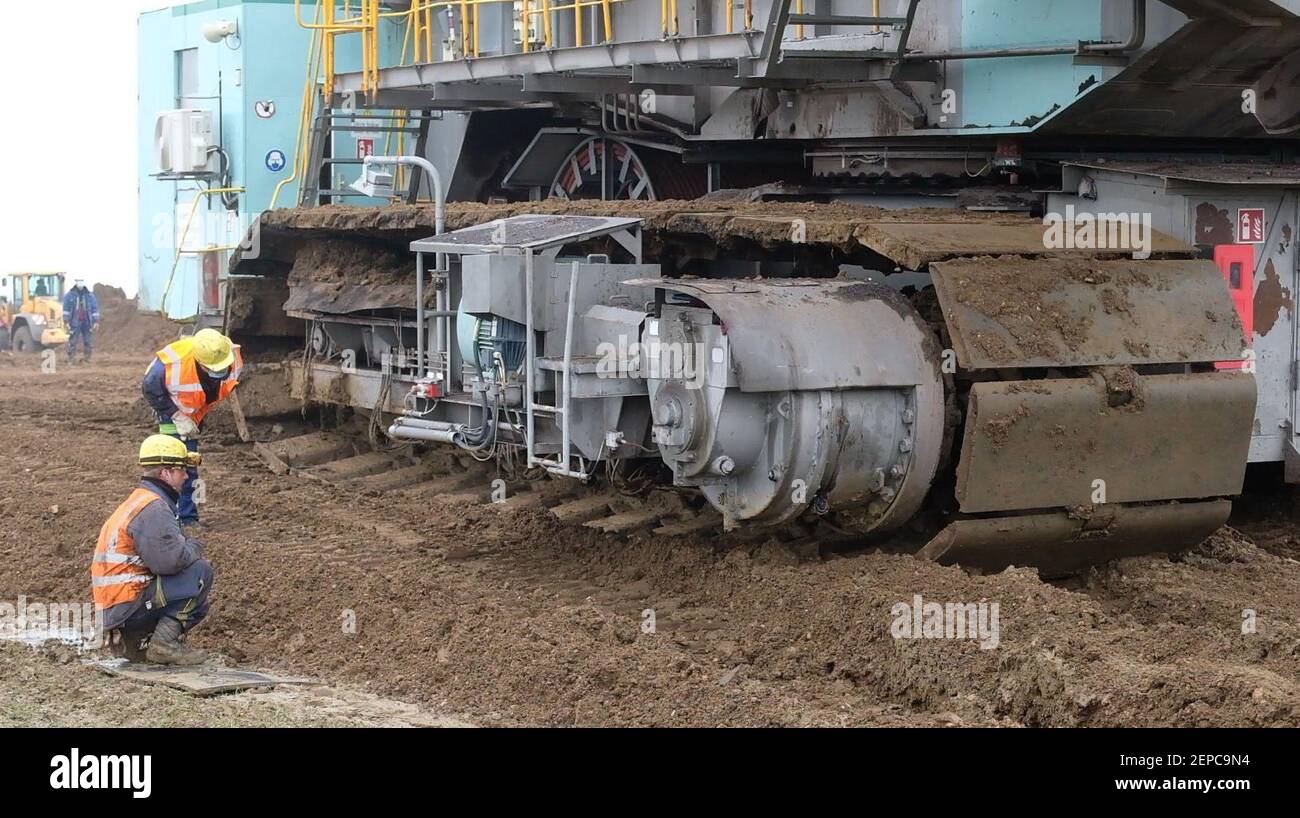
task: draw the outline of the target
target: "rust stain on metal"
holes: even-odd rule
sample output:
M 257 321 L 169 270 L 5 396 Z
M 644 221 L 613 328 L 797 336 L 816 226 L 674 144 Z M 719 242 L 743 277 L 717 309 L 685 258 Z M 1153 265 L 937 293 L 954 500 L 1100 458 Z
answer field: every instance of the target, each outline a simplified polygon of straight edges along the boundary
M 1263 337 L 1273 329 L 1284 308 L 1290 313 L 1294 308 L 1294 300 L 1291 290 L 1283 286 L 1271 259 L 1266 264 L 1264 278 L 1257 286 L 1253 304 L 1255 333 Z
M 1212 203 L 1204 202 L 1197 206 L 1196 210 L 1195 243 L 1208 245 L 1231 244 L 1235 242 L 1235 236 L 1233 222 L 1229 217 L 1226 210 L 1222 210 Z

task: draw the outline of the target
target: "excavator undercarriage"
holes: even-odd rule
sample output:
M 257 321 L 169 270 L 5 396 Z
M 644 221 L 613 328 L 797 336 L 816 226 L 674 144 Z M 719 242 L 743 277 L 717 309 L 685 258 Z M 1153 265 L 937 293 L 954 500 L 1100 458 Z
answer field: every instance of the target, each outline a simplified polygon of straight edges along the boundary
M 297 400 L 354 408 L 389 443 L 459 452 L 502 472 L 693 494 L 706 500 L 724 530 L 815 525 L 871 543 L 902 530 L 921 537 L 920 556 L 988 571 L 1023 564 L 1053 576 L 1121 556 L 1176 550 L 1198 542 L 1224 522 L 1244 479 L 1255 401 L 1255 380 L 1243 369 L 1244 331 L 1217 268 L 1171 238 L 1155 234 L 1147 253 L 1046 249 L 1042 222 L 1018 214 L 702 200 L 689 202 L 558 202 L 448 205 L 446 232 L 435 237 L 432 207 L 320 208 L 268 212 L 259 226 L 258 255 L 237 260 L 227 328 L 239 341 L 304 347 L 289 354 L 288 379 Z

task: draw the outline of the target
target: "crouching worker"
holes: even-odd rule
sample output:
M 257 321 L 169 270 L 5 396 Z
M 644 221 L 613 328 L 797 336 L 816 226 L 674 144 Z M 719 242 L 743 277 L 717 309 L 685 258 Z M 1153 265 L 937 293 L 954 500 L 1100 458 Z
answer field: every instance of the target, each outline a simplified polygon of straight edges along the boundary
M 183 635 L 206 617 L 214 574 L 210 563 L 202 558 L 201 543 L 184 536 L 177 515 L 177 504 L 189 469 L 199 465 L 201 455 L 188 451 L 183 442 L 171 436 L 153 435 L 146 439 L 139 450 L 139 462 L 145 471 L 138 487 L 101 527 L 91 567 L 93 601 L 105 635 L 120 629 L 128 660 L 191 666 L 204 662 L 204 654 L 183 644 Z

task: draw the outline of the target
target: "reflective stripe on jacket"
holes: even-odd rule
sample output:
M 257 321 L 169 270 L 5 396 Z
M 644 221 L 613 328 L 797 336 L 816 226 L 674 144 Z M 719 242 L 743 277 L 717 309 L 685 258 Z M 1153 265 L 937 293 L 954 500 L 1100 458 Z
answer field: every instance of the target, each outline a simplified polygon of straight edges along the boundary
M 200 377 L 198 364 L 193 354 L 193 341 L 187 338 L 171 343 L 155 354 L 164 365 L 168 392 L 179 410 L 190 417 L 196 424 L 201 422 L 206 415 L 216 403 L 227 398 L 238 384 L 243 365 L 241 349 L 238 345 L 233 345 L 234 361 L 226 378 L 220 382 L 217 399 L 211 403 L 208 402 Z
M 136 489 L 102 526 L 91 565 L 92 595 L 96 608 L 100 610 L 139 599 L 154 576 L 136 551 L 134 538 L 128 531 L 128 527 L 147 506 L 154 502 L 164 502 L 158 494 L 146 488 L 141 487 Z

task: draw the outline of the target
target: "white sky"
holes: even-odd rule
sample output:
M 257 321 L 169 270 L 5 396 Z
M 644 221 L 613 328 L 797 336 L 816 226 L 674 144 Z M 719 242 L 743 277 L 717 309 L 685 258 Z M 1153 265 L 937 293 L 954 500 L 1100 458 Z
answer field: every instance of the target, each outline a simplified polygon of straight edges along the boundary
M 4 3 L 6 22 L 0 28 L 0 75 L 6 78 L 11 98 L 0 127 L 0 155 L 6 159 L 0 183 L 5 195 L 0 210 L 0 272 L 59 271 L 118 286 L 133 296 L 137 288 L 136 19 L 139 12 L 178 4 L 166 0 L 64 0 L 60 3 Z

